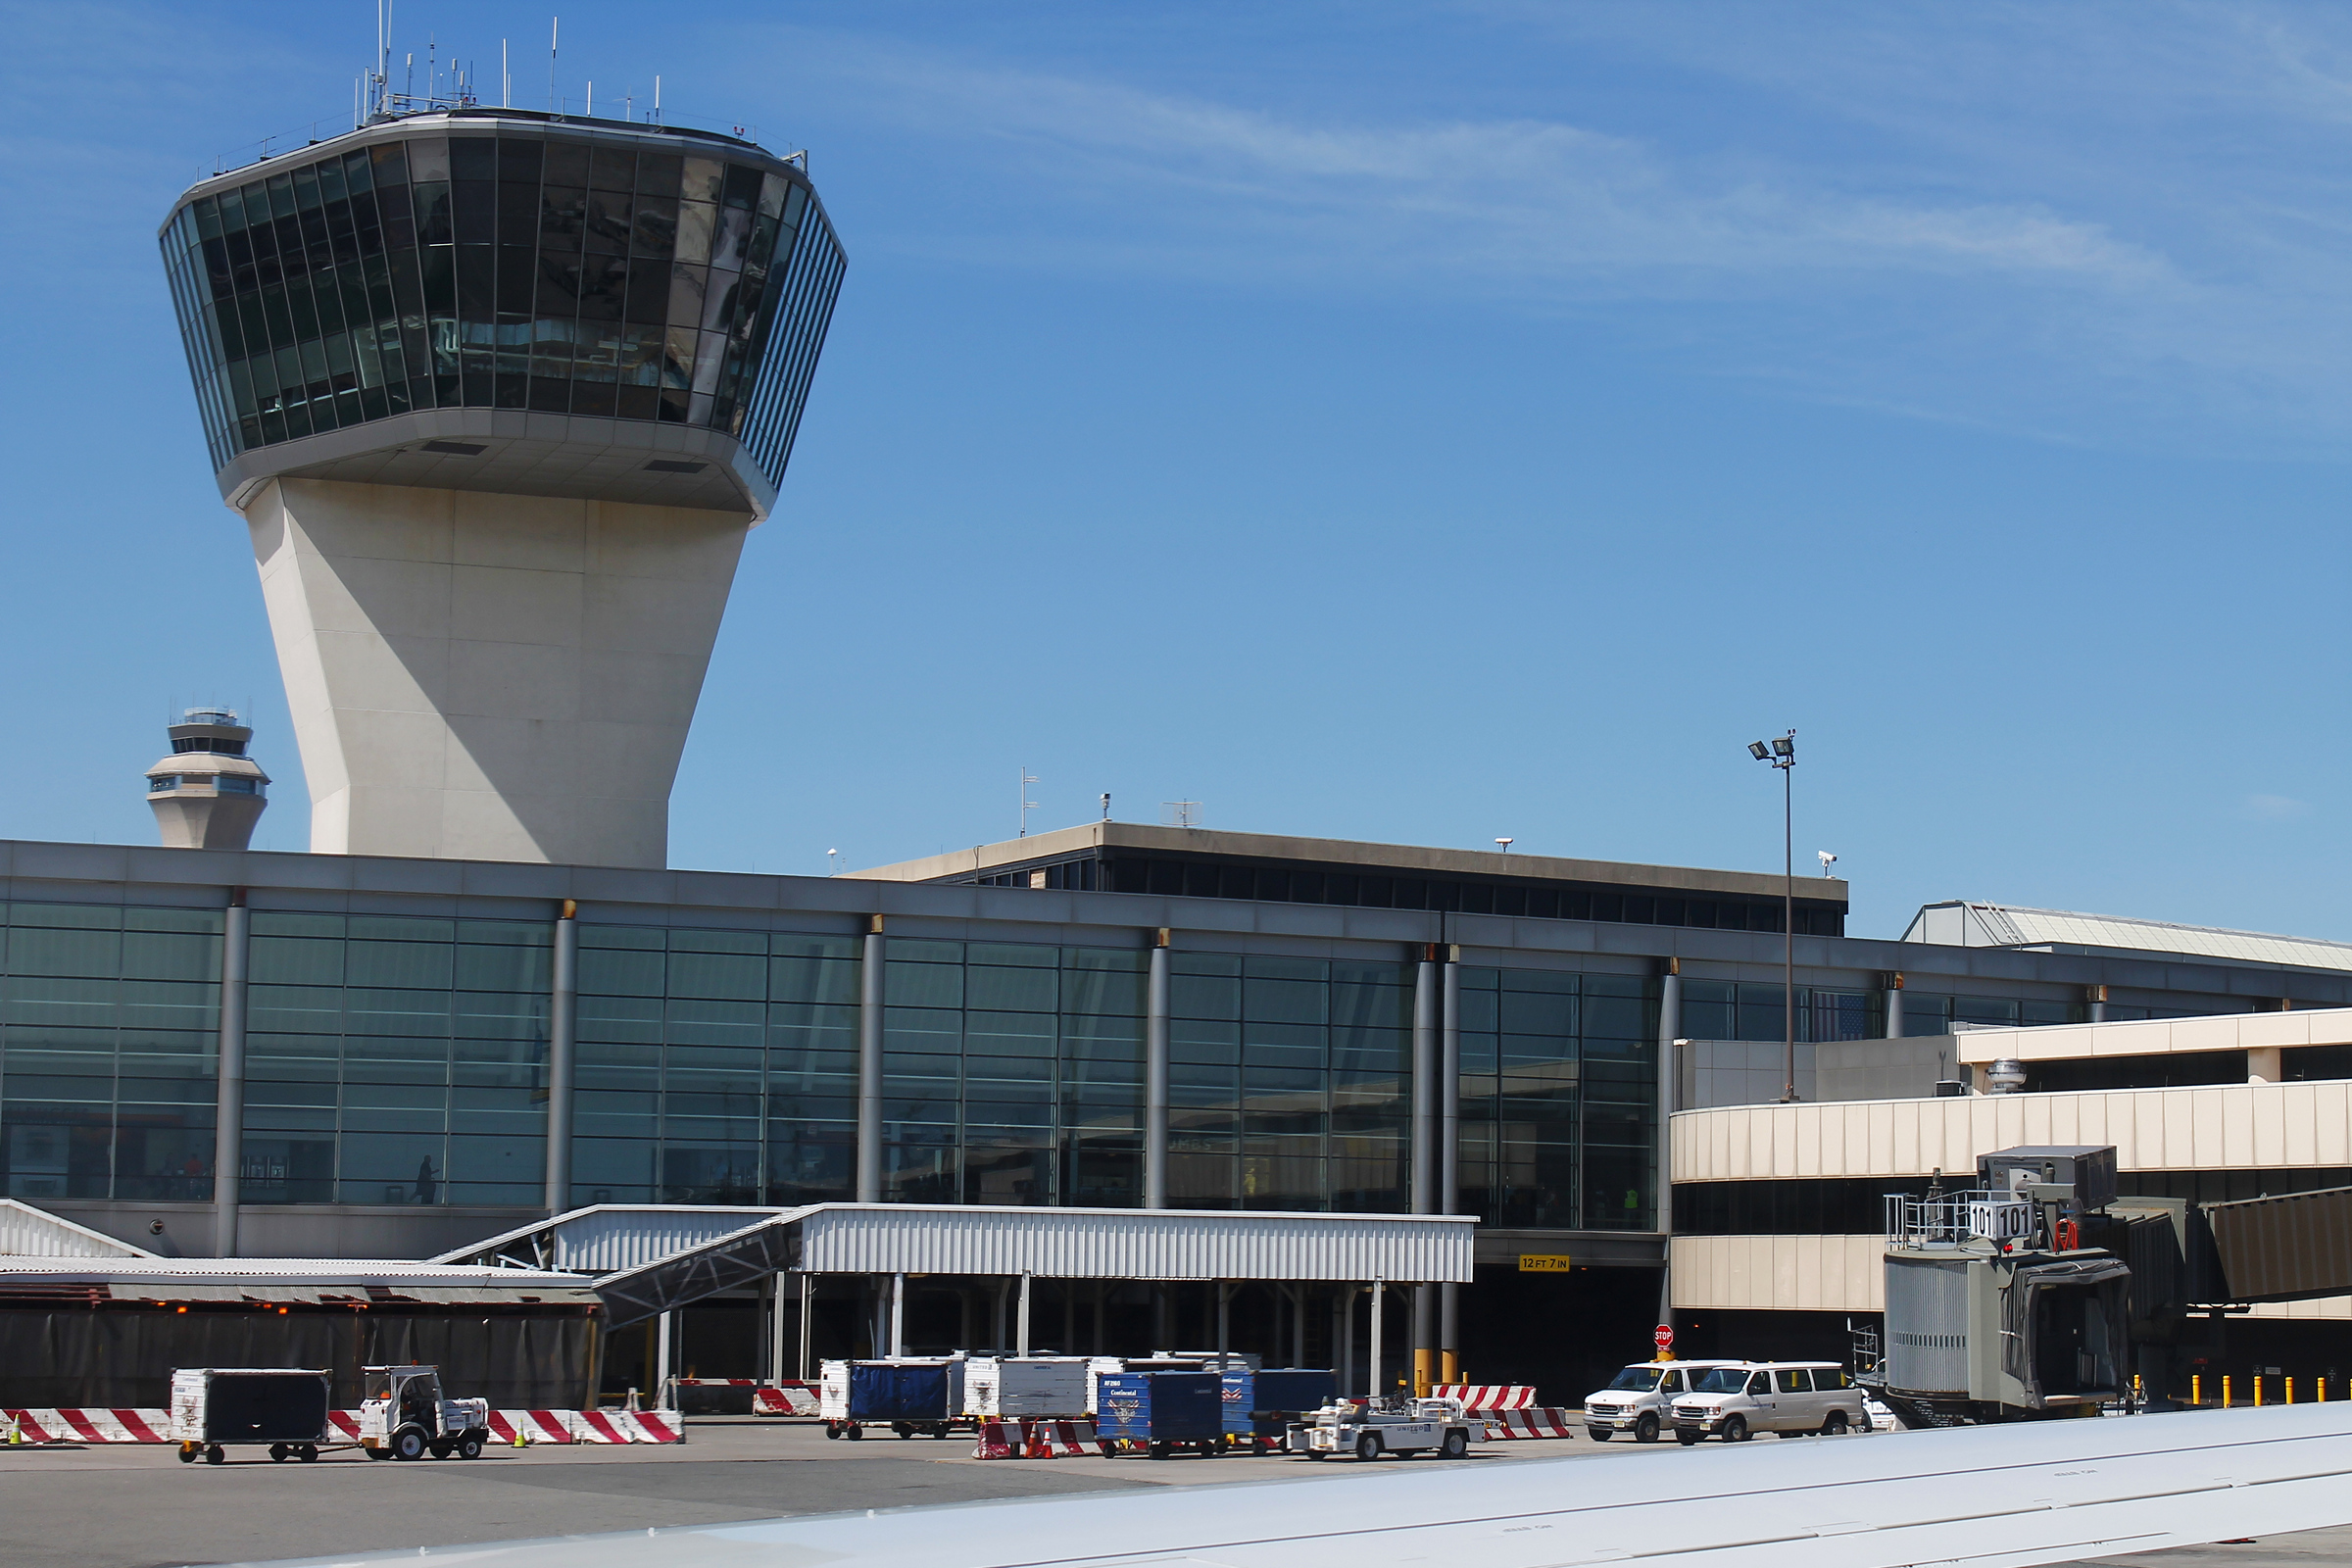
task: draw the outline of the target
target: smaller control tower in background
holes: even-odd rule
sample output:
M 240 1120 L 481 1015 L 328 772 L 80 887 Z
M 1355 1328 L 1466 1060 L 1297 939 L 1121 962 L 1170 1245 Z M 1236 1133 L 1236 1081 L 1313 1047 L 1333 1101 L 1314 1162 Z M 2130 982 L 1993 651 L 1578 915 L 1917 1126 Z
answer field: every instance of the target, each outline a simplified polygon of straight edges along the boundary
M 185 710 L 182 722 L 169 726 L 172 754 L 147 770 L 148 797 L 165 847 L 244 850 L 267 804 L 268 775 L 245 755 L 252 732 L 232 710 L 200 708 Z

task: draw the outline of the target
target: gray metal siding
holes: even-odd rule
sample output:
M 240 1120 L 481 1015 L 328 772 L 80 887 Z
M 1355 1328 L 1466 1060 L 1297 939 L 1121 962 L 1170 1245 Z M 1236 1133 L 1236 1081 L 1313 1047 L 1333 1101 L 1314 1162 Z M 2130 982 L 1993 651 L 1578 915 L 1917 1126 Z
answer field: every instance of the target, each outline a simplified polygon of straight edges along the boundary
M 1966 1395 L 1970 1387 L 1968 1330 L 1968 1265 L 1962 1262 L 1889 1255 L 1886 1261 L 1886 1328 L 1887 1387 L 1900 1393 Z
M 1086 1278 L 1469 1282 L 1475 1222 L 1465 1217 L 1360 1216 L 1163 1210 L 988 1209 L 965 1206 L 828 1205 L 812 1209 L 804 1219 L 801 1268 L 813 1272 L 1016 1275 Z

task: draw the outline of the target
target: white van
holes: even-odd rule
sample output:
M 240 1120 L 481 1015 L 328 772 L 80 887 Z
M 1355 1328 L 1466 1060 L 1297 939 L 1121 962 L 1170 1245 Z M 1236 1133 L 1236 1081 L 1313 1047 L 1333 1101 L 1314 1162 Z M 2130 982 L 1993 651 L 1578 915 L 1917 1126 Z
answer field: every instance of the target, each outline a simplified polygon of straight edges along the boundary
M 1595 1441 L 1607 1441 L 1617 1432 L 1631 1431 L 1638 1443 L 1655 1442 L 1663 1429 L 1671 1424 L 1670 1407 L 1675 1398 L 1690 1392 L 1692 1381 L 1710 1369 L 1746 1367 L 1748 1362 L 1699 1359 L 1637 1363 L 1624 1367 L 1606 1387 L 1588 1396 L 1583 1408 L 1588 1433 Z
M 1861 1391 L 1839 1364 L 1824 1362 L 1766 1362 L 1744 1367 L 1722 1367 L 1699 1375 L 1690 1393 L 1672 1401 L 1672 1417 L 1678 1442 L 1688 1446 L 1714 1433 L 1727 1442 L 1740 1442 L 1764 1430 L 1784 1436 L 1816 1435 L 1833 1436 L 1855 1430 L 1869 1431 Z

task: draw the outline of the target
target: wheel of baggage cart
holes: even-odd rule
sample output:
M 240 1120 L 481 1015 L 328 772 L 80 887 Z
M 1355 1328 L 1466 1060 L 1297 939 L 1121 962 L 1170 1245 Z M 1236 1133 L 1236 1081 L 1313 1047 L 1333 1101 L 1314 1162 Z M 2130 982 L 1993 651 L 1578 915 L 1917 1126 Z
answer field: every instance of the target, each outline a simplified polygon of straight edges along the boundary
M 183 1463 L 193 1463 L 198 1456 L 198 1449 L 191 1446 L 182 1443 L 178 1450 L 178 1460 Z
M 400 1429 L 395 1435 L 390 1446 L 395 1457 L 405 1462 L 423 1458 L 428 1449 L 427 1441 L 421 1429 L 413 1426 Z
M 1466 1457 L 1469 1446 L 1467 1430 L 1457 1428 L 1447 1430 L 1440 1451 L 1443 1457 L 1448 1459 L 1460 1459 Z
M 1693 1446 L 1702 1440 L 1703 1434 L 1690 1428 L 1678 1427 L 1675 1434 L 1679 1445 L 1686 1446 Z
M 287 1446 L 281 1444 L 272 1444 L 268 1451 L 272 1462 L 284 1462 L 288 1455 Z
M 218 1465 L 225 1462 L 225 1452 L 219 1445 L 211 1445 L 206 1447 L 204 1457 L 208 1464 Z
M 1169 1457 L 1170 1445 L 1165 1442 L 1152 1442 L 1147 1446 L 1148 1457 L 1153 1460 L 1163 1460 Z
M 461 1458 L 469 1460 L 479 1458 L 485 1447 L 484 1436 L 479 1430 L 466 1432 L 459 1441 L 456 1450 Z
M 853 1441 L 861 1440 L 864 1430 L 861 1424 L 849 1423 L 843 1435 L 846 1440 Z
M 1654 1413 L 1645 1411 L 1637 1418 L 1634 1435 L 1638 1443 L 1646 1444 L 1655 1443 L 1660 1435 L 1658 1419 Z
M 1197 1450 L 1202 1458 L 1213 1458 L 1218 1456 L 1223 1446 L 1221 1440 L 1205 1440 L 1197 1445 Z
M 1360 1460 L 1377 1460 L 1382 1456 L 1383 1448 L 1382 1441 L 1377 1432 L 1364 1432 L 1359 1435 L 1355 1446 L 1355 1455 Z
M 296 1453 L 300 1462 L 317 1462 L 318 1455 L 318 1446 L 314 1444 L 305 1444 L 297 1446 Z
M 1594 1442 L 1609 1442 L 1613 1434 L 1611 1428 L 1594 1426 L 1588 1428 L 1589 1437 Z
M 842 1435 L 839 1424 L 828 1421 L 825 1425 L 825 1436 L 828 1441 L 835 1441 L 840 1439 Z
M 1738 1443 L 1747 1441 L 1750 1432 L 1743 1417 L 1735 1414 L 1726 1418 L 1722 1427 L 1722 1438 L 1727 1443 Z
M 936 1440 L 945 1440 L 950 1434 L 950 1426 L 946 1423 L 938 1423 L 929 1428 L 929 1435 Z
M 914 1429 L 910 1424 L 903 1422 L 893 1423 L 892 1429 L 900 1439 L 905 1440 L 912 1438 Z

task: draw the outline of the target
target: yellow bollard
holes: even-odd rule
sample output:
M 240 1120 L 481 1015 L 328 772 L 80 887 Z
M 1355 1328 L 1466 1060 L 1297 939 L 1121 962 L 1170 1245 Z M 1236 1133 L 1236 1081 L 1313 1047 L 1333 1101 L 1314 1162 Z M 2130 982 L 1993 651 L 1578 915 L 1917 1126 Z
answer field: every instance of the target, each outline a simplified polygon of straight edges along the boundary
M 2230 1408 L 2232 1404 L 2231 1391 L 2232 1387 L 2230 1374 L 2224 1374 L 2222 1381 L 2222 1406 L 2226 1409 Z
M 2201 1406 L 2202 1402 L 2201 1384 L 2201 1374 L 2192 1374 L 2191 1402 L 2192 1407 Z
M 2292 1374 L 2285 1376 L 2283 1384 L 2284 1392 L 2284 1402 L 2289 1405 L 2294 1404 L 2294 1380 Z
M 2253 1375 L 2254 1402 L 2255 1407 L 2260 1408 L 2264 1403 L 2264 1376 L 2258 1372 Z

